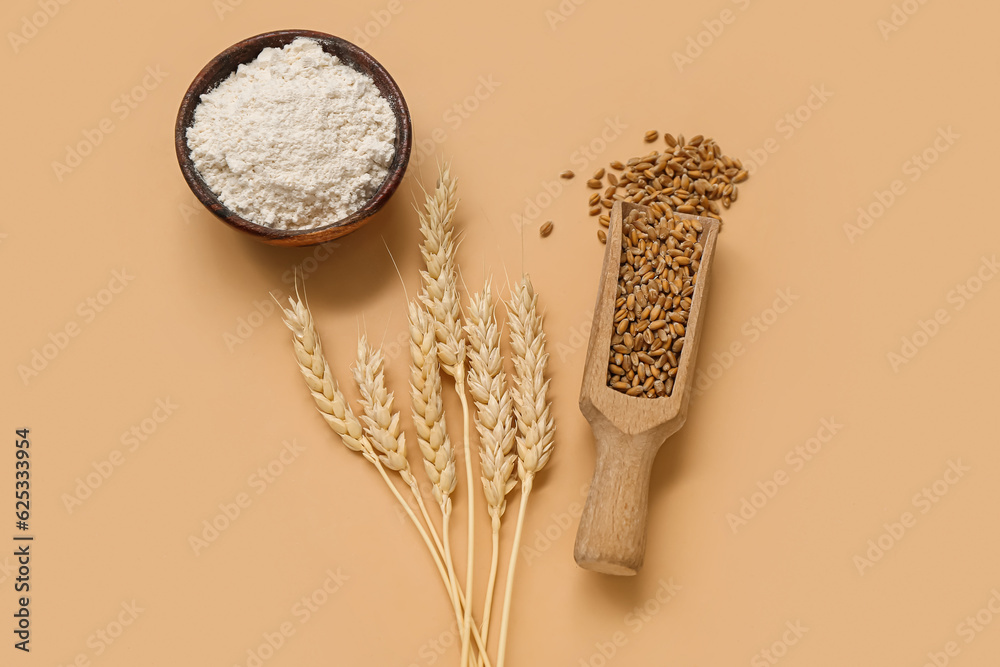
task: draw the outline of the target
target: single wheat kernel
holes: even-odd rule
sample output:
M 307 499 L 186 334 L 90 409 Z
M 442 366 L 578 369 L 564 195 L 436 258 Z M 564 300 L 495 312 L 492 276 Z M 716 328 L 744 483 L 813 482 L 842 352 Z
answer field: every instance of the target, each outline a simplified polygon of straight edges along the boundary
M 542 238 L 548 237 L 552 232 L 554 228 L 554 223 L 551 221 L 547 221 L 539 228 L 539 233 Z
M 561 172 L 560 177 L 564 179 L 572 179 L 575 175 L 574 171 L 568 170 L 564 170 L 566 171 Z

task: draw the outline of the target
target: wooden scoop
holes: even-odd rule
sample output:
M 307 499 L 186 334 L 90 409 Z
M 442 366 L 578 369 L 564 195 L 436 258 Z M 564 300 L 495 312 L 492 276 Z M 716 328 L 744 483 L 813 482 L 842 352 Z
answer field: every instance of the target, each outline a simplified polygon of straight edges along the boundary
M 605 257 L 591 332 L 579 406 L 592 427 L 596 449 L 596 469 L 580 523 L 575 546 L 575 560 L 583 568 L 607 574 L 635 575 L 643 563 L 645 548 L 649 482 L 654 459 L 663 442 L 682 427 L 686 418 L 701 330 L 700 326 L 720 221 L 684 214 L 674 214 L 681 219 L 699 220 L 704 227 L 700 239 L 703 249 L 677 373 L 671 396 L 662 398 L 630 397 L 607 386 L 608 365 L 618 286 L 623 219 L 633 210 L 647 211 L 646 207 L 618 201 L 612 209 Z

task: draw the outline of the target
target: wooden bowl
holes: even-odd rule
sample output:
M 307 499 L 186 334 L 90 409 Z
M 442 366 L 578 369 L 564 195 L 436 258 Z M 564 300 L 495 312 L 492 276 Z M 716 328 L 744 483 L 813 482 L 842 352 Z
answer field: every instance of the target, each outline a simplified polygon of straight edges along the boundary
M 345 235 L 359 228 L 386 203 L 401 182 L 409 161 L 412 143 L 412 124 L 406 103 L 398 86 L 383 66 L 361 48 L 336 36 L 308 30 L 284 30 L 265 33 L 244 40 L 228 48 L 208 63 L 194 79 L 182 100 L 175 126 L 175 148 L 180 167 L 186 181 L 199 201 L 225 223 L 266 243 L 285 246 L 302 246 L 320 244 Z M 202 94 L 209 92 L 236 70 L 239 65 L 253 61 L 265 47 L 281 48 L 300 36 L 316 40 L 326 52 L 337 57 L 345 64 L 370 77 L 393 109 L 397 125 L 394 157 L 385 179 L 379 188 L 361 209 L 349 216 L 329 225 L 312 229 L 292 230 L 275 229 L 252 222 L 238 215 L 225 206 L 202 178 L 192 162 L 186 136 L 187 129 L 191 124 Z

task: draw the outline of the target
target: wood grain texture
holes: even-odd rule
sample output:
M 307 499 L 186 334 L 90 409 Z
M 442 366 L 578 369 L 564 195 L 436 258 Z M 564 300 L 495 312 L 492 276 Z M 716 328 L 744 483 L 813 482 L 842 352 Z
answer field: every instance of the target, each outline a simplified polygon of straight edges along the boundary
M 634 209 L 645 211 L 646 207 L 618 201 L 612 209 L 609 233 L 588 350 L 580 398 L 580 409 L 591 425 L 595 440 L 596 454 L 595 472 L 577 534 L 574 556 L 580 567 L 598 572 L 619 575 L 635 575 L 642 566 L 645 550 L 650 475 L 655 457 L 663 442 L 683 426 L 686 419 L 701 330 L 700 322 L 709 284 L 719 225 L 717 220 L 682 214 L 674 214 L 683 219 L 698 219 L 703 225 L 702 240 L 703 252 L 675 383 L 671 396 L 662 398 L 632 397 L 607 387 L 607 369 L 618 285 L 623 219 Z
M 309 246 L 327 242 L 352 232 L 364 225 L 388 200 L 398 187 L 408 166 L 412 145 L 412 126 L 408 107 L 397 84 L 381 64 L 360 47 L 333 35 L 307 30 L 283 30 L 260 34 L 233 45 L 211 60 L 194 79 L 182 100 L 175 124 L 175 151 L 184 178 L 199 201 L 223 222 L 268 244 L 286 246 Z M 186 135 L 187 129 L 193 122 L 194 114 L 202 95 L 212 90 L 243 64 L 253 61 L 265 47 L 282 48 L 300 36 L 316 40 L 326 52 L 337 57 L 345 64 L 370 77 L 393 109 L 397 125 L 394 156 L 382 185 L 362 208 L 351 215 L 332 224 L 314 229 L 288 230 L 275 229 L 246 220 L 225 206 L 202 178 L 191 160 Z

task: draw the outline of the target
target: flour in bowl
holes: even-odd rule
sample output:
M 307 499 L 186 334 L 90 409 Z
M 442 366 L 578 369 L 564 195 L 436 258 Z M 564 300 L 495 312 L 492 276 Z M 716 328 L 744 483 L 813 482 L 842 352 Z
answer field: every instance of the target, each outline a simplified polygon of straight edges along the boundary
M 244 64 L 201 99 L 186 135 L 192 161 L 205 182 L 229 209 L 251 222 L 282 230 L 310 229 L 331 224 L 359 210 L 382 185 L 394 156 L 396 120 L 389 102 L 383 97 L 372 79 L 325 52 L 316 40 L 299 38 L 282 48 L 265 48 L 254 61 Z

